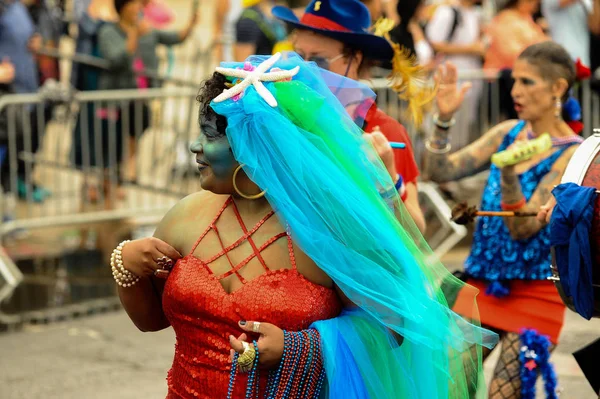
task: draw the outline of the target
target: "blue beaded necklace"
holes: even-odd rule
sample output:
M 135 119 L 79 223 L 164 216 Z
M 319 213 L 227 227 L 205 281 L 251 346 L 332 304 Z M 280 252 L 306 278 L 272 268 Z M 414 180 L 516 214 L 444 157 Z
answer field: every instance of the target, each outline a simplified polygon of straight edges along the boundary
M 320 338 L 316 330 L 308 330 L 299 332 L 293 332 L 284 331 L 284 346 L 282 358 L 278 370 L 269 372 L 265 394 L 267 399 L 281 398 L 298 399 L 317 399 L 323 387 L 325 374 L 321 363 Z M 259 353 L 257 341 L 252 342 L 256 355 L 252 368 L 248 374 L 245 399 L 258 399 L 260 387 L 259 380 Z M 239 370 L 237 366 L 239 354 L 235 352 L 232 363 L 228 389 L 227 399 L 232 399 L 235 381 Z M 301 361 L 305 355 L 306 362 Z M 300 370 L 302 362 L 304 367 Z

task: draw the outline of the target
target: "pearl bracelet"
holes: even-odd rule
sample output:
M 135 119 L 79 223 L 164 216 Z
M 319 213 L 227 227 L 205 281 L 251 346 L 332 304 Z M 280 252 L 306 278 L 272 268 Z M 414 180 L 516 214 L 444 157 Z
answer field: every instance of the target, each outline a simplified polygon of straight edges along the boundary
M 122 287 L 127 288 L 132 286 L 136 284 L 141 278 L 132 273 L 125 268 L 122 259 L 122 252 L 124 245 L 130 242 L 130 240 L 125 240 L 118 245 L 113 251 L 111 255 L 111 261 L 110 261 L 113 277 L 118 285 Z

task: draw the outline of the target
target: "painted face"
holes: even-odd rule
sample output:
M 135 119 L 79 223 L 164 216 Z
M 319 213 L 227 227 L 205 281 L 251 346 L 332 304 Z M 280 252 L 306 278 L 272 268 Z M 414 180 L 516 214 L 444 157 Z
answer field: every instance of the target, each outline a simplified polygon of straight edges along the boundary
M 226 136 L 219 133 L 217 129 L 216 116 L 208 117 L 202 117 L 200 121 L 200 128 L 201 132 L 197 140 L 191 144 L 190 149 L 196 156 L 196 160 L 200 174 L 201 185 L 203 189 L 219 194 L 231 194 L 233 190 L 232 182 L 233 174 L 238 165 L 232 153 L 230 145 Z
M 514 80 L 514 84 L 511 93 L 515 105 L 515 109 L 520 119 L 531 121 L 536 120 L 550 113 L 554 114 L 556 99 L 552 88 L 552 84 L 541 76 L 537 68 L 526 61 L 520 59 L 515 62 L 512 74 Z
M 356 60 L 353 61 L 351 66 L 348 70 L 348 64 L 349 60 L 343 56 L 343 44 L 340 42 L 325 36 L 306 30 L 300 30 L 294 33 L 294 47 L 296 52 L 307 61 L 313 61 L 322 68 L 341 75 L 345 75 L 350 78 L 356 80 L 358 77 Z

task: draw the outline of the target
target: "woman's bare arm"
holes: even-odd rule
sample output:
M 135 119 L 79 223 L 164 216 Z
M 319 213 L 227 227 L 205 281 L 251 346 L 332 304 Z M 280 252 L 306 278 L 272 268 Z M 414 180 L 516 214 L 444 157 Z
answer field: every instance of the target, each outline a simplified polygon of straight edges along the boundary
M 552 195 L 551 192 L 555 186 L 559 184 L 565 169 L 577 146 L 572 146 L 563 153 L 554 164 L 549 173 L 544 176 L 531 198 L 519 211 L 530 212 L 538 212 L 542 206 L 548 202 Z M 505 217 L 504 220 L 513 239 L 518 240 L 524 240 L 529 238 L 538 233 L 545 225 L 536 218 L 532 217 Z M 523 196 L 522 190 L 518 176 L 513 168 L 503 168 L 501 185 L 502 191 L 502 201 L 507 204 L 515 204 L 522 200 Z
M 157 268 L 156 259 L 166 255 L 175 261 L 181 257 L 182 239 L 184 235 L 178 227 L 189 213 L 191 204 L 195 203 L 201 192 L 187 197 L 175 205 L 160 222 L 153 237 L 132 241 L 124 246 L 122 255 L 124 267 L 128 270 L 141 277 L 139 282 L 133 286 L 125 288 L 119 286 L 118 291 L 121 302 L 133 323 L 142 331 L 158 331 L 166 328 L 170 325 L 164 314 L 162 307 L 162 294 L 166 280 L 155 277 L 152 272 Z
M 425 218 L 422 211 L 420 207 L 418 196 L 418 191 L 417 187 L 415 183 L 407 183 L 406 186 L 407 196 L 406 200 L 404 204 L 408 212 L 412 218 L 415 224 L 421 233 L 424 234 L 426 230 L 426 223 Z M 401 221 L 401 219 L 397 214 L 397 218 Z
M 483 170 L 489 167 L 492 155 L 497 152 L 506 134 L 516 125 L 517 121 L 506 121 L 494 127 L 476 141 L 464 148 L 452 154 L 438 154 L 427 150 L 425 170 L 425 174 L 434 182 L 441 183 L 458 180 L 462 178 L 474 175 Z M 442 148 L 436 148 L 434 142 L 438 141 L 442 142 L 448 140 L 448 132 L 440 129 L 436 128 L 429 145 L 435 149 L 442 150 Z

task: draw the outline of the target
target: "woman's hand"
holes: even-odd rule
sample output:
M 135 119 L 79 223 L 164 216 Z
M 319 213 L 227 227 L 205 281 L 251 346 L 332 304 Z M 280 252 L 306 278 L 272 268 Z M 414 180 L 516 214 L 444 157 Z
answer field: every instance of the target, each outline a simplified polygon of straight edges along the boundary
M 364 135 L 364 138 L 372 145 L 379 156 L 391 177 L 393 182 L 396 182 L 397 178 L 397 172 L 395 164 L 395 156 L 392 148 L 389 142 L 385 136 L 380 130 L 379 126 L 376 126 L 370 134 L 368 133 Z
M 167 278 L 170 271 L 169 263 L 171 267 L 182 257 L 181 254 L 167 243 L 155 237 L 150 237 L 129 242 L 123 246 L 122 257 L 124 267 L 132 273 L 138 276 L 150 276 L 154 275 L 160 278 Z
M 8 57 L 4 58 L 0 64 L 0 84 L 8 84 L 13 82 L 15 75 L 15 69 L 13 65 L 10 61 Z
M 260 334 L 257 344 L 259 353 L 259 366 L 264 369 L 272 369 L 279 365 L 283 355 L 284 345 L 284 331 L 270 323 L 264 323 L 249 321 L 240 321 L 239 325 L 242 330 L 252 333 Z M 244 351 L 243 343 L 247 338 L 247 334 L 243 334 L 236 339 L 232 334 L 230 337 L 230 344 L 232 349 L 230 351 L 230 360 L 232 360 L 235 352 L 242 354 Z
M 451 63 L 447 62 L 443 65 L 439 65 L 435 80 L 439 85 L 436 97 L 436 102 L 439 114 L 440 121 L 450 121 L 455 112 L 458 110 L 462 103 L 466 94 L 471 87 L 471 83 L 464 83 L 458 88 L 458 75 L 456 66 Z
M 537 216 L 537 220 L 544 225 L 545 225 L 549 224 L 552 216 L 553 210 L 556 204 L 556 200 L 554 196 L 551 196 L 551 197 L 546 204 L 541 206 Z
M 502 166 L 499 166 L 503 174 L 516 174 L 516 166 L 528 161 L 537 154 L 531 153 L 530 155 L 522 156 L 518 159 L 511 159 L 510 164 L 506 164 Z M 529 141 L 524 139 L 517 138 L 514 142 L 507 147 L 502 153 L 519 153 L 519 149 L 524 147 L 528 145 Z

